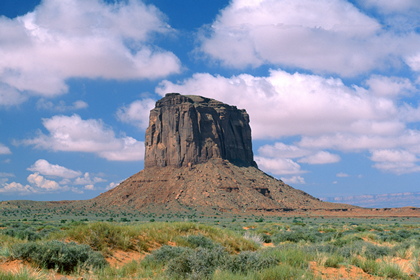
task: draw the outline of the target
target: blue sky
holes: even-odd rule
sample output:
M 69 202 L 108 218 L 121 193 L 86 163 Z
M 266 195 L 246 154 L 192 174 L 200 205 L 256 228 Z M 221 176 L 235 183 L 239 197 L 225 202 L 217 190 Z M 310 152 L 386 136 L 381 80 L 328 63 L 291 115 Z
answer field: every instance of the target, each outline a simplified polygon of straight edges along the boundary
M 26 1 L 2 0 L 0 7 L 0 200 L 24 199 L 45 200 L 89 199 L 113 187 L 126 178 L 143 169 L 144 137 L 149 111 L 166 92 L 203 95 L 246 109 L 250 113 L 255 158 L 260 168 L 295 187 L 318 197 L 327 197 L 412 192 L 419 192 L 420 170 L 420 95 L 420 2 L 416 0 L 231 0 L 139 1 L 60 0 Z

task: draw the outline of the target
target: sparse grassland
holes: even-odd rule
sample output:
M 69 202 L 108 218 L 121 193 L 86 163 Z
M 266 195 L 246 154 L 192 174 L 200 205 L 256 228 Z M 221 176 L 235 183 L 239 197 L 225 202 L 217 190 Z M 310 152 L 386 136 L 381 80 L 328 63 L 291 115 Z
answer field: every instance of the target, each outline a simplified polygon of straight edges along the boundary
M 148 213 L 96 213 L 81 209 L 82 213 L 63 213 L 56 209 L 56 213 L 30 212 L 18 208 L 8 211 L 0 222 L 0 279 L 80 279 L 157 279 L 420 279 L 420 218 L 385 218 L 375 219 L 243 216 L 225 215 L 206 216 L 201 213 L 154 214 Z

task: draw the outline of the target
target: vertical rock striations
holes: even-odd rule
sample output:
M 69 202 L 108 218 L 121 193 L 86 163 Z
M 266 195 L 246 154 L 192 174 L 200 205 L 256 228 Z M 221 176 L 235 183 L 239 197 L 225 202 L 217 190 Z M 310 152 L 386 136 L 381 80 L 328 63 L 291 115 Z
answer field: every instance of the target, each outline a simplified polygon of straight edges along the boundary
M 178 167 L 207 162 L 210 159 L 225 159 L 237 165 L 244 166 L 256 166 L 253 156 L 251 137 L 251 130 L 249 124 L 249 116 L 245 110 L 241 110 L 216 100 L 199 96 L 183 95 L 176 93 L 170 93 L 157 102 L 155 108 L 151 110 L 150 115 L 149 126 L 146 131 L 145 168 L 154 167 L 176 166 Z

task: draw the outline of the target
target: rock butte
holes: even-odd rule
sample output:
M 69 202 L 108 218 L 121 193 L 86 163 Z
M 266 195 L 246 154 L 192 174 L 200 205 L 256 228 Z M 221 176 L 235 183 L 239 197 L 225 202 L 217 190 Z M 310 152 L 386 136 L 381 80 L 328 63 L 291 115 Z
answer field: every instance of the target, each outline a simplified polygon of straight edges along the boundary
M 345 211 L 358 207 L 342 204 L 324 202 L 302 191 L 293 188 L 258 169 L 253 157 L 249 117 L 246 111 L 210 98 L 174 93 L 170 93 L 158 101 L 150 113 L 149 126 L 146 131 L 145 152 L 145 169 L 130 177 L 113 189 L 91 200 L 101 207 L 115 206 L 120 207 L 126 206 L 140 210 L 157 211 L 176 211 L 187 209 L 240 212 L 283 212 L 298 209 L 312 210 L 319 209 L 338 211 Z
M 253 159 L 251 135 L 251 129 L 249 125 L 249 117 L 245 110 L 240 110 L 233 106 L 228 105 L 216 100 L 194 95 L 187 96 L 176 93 L 170 93 L 156 103 L 156 107 L 151 110 L 149 126 L 146 131 L 145 168 L 154 167 L 174 166 L 178 167 L 207 162 L 210 158 L 225 159 L 237 165 L 246 166 L 257 166 Z

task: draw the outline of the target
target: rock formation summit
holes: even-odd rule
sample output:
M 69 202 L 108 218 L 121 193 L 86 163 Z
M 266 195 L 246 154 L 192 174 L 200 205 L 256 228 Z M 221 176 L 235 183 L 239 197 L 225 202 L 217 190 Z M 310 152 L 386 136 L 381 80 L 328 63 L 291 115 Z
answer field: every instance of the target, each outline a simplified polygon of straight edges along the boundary
M 320 209 L 340 211 L 354 206 L 324 202 L 302 191 L 293 188 L 258 169 L 253 157 L 251 133 L 248 115 L 246 111 L 210 98 L 168 92 L 165 97 L 157 101 L 155 108 L 150 111 L 149 126 L 146 131 L 145 152 L 145 169 L 127 179 L 113 189 L 93 199 L 98 207 L 127 207 L 148 211 L 176 211 L 188 209 L 219 211 L 227 211 L 235 213 L 274 212 L 290 211 L 295 209 L 310 210 Z
M 234 107 L 215 100 L 199 96 L 187 96 L 176 93 L 170 93 L 156 103 L 156 107 L 151 110 L 149 126 L 146 131 L 146 137 L 145 168 L 154 167 L 174 166 L 178 167 L 207 162 L 210 159 L 225 159 L 235 164 L 243 166 L 256 166 L 253 156 L 251 137 L 251 130 L 249 124 L 249 117 L 245 110 L 240 110 Z

